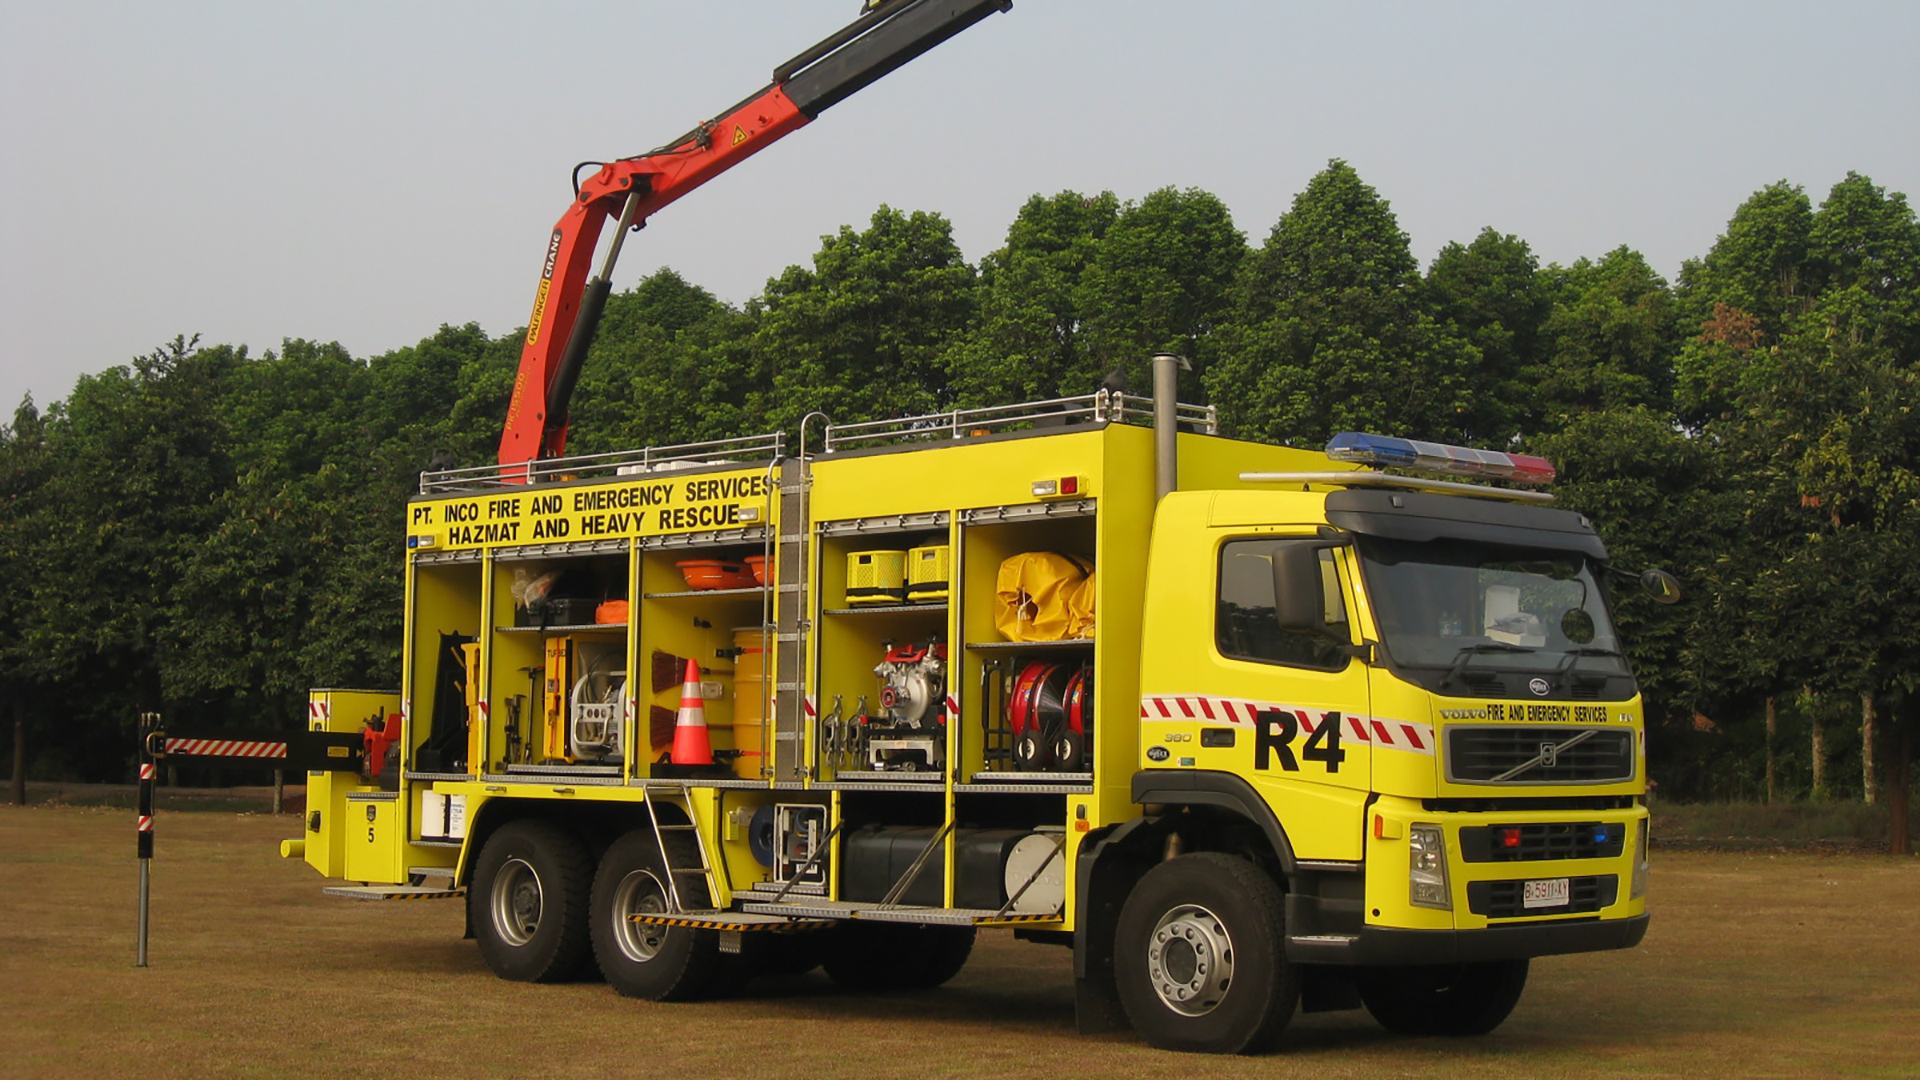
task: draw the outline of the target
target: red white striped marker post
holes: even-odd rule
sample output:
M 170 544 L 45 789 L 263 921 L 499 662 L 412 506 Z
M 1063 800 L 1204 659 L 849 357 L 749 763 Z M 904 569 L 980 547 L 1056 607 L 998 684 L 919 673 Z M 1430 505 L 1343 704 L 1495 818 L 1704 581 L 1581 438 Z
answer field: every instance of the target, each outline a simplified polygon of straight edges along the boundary
M 156 768 L 150 746 L 151 737 L 158 733 L 160 718 L 159 713 L 141 713 L 139 725 L 139 773 L 137 823 L 137 855 L 139 863 L 139 886 L 136 967 L 148 967 L 150 879 L 150 867 L 153 851 L 154 788 Z

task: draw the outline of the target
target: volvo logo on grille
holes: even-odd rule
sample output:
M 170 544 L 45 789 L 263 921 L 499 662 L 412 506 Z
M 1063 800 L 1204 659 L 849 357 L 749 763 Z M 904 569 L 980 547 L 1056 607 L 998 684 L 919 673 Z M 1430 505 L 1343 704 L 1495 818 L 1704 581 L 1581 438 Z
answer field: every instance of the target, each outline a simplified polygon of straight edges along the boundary
M 1546 696 L 1550 691 L 1551 685 L 1545 678 L 1534 678 L 1529 681 L 1528 686 L 1531 692 L 1538 696 Z

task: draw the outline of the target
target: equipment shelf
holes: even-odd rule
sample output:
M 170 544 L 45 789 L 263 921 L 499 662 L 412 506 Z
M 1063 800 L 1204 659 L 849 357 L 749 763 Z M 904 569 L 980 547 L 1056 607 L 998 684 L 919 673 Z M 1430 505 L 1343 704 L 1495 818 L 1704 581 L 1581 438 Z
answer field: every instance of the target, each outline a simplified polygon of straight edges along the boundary
M 734 597 L 758 597 L 766 594 L 768 586 L 757 586 L 727 589 L 688 590 L 661 592 L 649 592 L 641 594 L 644 599 L 711 598 Z
M 831 616 L 851 616 L 877 614 L 925 613 L 942 613 L 948 611 L 950 606 L 946 601 L 920 604 L 896 604 L 824 609 L 824 614 Z

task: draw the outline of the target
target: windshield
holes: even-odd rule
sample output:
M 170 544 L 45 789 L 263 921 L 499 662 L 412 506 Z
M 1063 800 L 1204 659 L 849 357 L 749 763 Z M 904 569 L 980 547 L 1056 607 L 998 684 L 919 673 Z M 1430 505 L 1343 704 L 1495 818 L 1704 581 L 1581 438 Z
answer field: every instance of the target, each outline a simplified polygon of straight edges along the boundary
M 1547 675 L 1552 683 L 1630 674 L 1588 559 L 1576 552 L 1518 548 L 1447 539 L 1417 542 L 1361 535 L 1358 542 L 1368 590 L 1388 655 L 1396 667 L 1438 669 L 1440 690 L 1457 681 L 1489 693 L 1484 676 L 1491 671 Z

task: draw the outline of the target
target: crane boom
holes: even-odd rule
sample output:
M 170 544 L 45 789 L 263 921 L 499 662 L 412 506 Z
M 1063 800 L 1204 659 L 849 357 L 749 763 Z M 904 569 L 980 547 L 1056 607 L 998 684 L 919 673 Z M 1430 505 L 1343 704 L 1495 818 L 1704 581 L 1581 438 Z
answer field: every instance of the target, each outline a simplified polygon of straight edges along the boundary
M 499 448 L 499 464 L 507 467 L 562 455 L 566 444 L 569 400 L 611 289 L 611 273 L 627 230 L 638 228 L 654 213 L 808 122 L 829 108 L 997 11 L 1010 10 L 1012 0 L 887 0 L 869 8 L 857 20 L 775 69 L 771 85 L 658 150 L 604 164 L 584 182 L 551 233 Z M 603 228 L 609 219 L 619 222 L 598 274 L 588 277 Z

